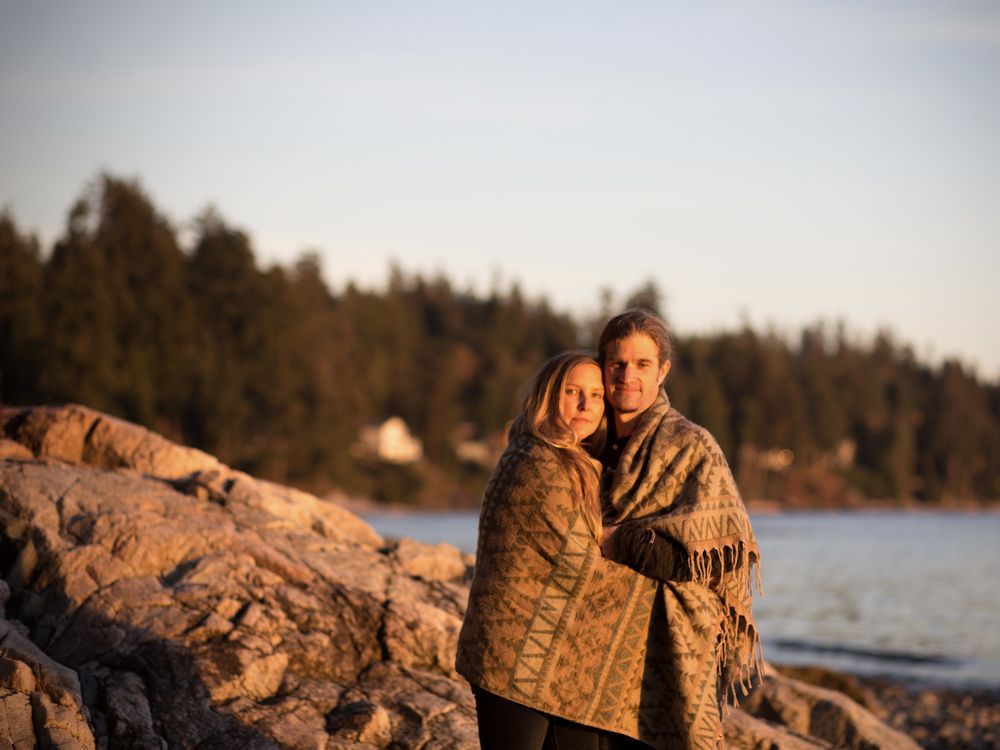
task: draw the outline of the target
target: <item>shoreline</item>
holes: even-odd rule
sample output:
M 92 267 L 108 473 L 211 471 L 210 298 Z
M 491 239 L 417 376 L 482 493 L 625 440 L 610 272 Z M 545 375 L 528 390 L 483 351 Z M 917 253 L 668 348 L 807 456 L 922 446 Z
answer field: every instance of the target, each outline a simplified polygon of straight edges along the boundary
M 769 500 L 756 499 L 744 501 L 749 514 L 762 516 L 790 515 L 815 513 L 846 514 L 870 514 L 893 513 L 916 514 L 1000 515 L 1000 501 L 964 501 L 960 503 L 928 504 L 913 502 L 904 503 L 876 500 L 848 505 L 791 505 Z M 329 493 L 324 499 L 358 515 L 371 514 L 390 515 L 425 514 L 470 513 L 479 511 L 479 504 L 454 506 L 409 504 L 386 502 L 334 493 Z
M 760 515 L 772 515 L 827 512 L 834 513 L 888 513 L 967 514 L 972 515 L 987 514 L 991 515 L 1000 514 L 1000 500 L 976 500 L 952 501 L 945 503 L 924 503 L 917 501 L 897 501 L 882 499 L 876 499 L 847 504 L 791 504 L 765 499 L 750 499 L 743 501 L 749 513 Z

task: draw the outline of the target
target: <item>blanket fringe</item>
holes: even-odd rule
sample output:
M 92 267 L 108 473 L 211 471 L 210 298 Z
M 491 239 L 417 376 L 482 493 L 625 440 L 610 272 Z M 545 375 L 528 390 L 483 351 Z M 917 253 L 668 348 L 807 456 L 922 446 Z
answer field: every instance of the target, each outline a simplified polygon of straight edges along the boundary
M 741 693 L 744 698 L 758 684 L 762 682 L 764 673 L 762 645 L 751 614 L 750 605 L 754 588 L 763 596 L 759 551 L 740 537 L 721 544 L 717 543 L 689 553 L 689 563 L 693 579 L 715 590 L 720 596 L 727 611 L 723 615 L 721 632 L 716 645 L 718 678 L 720 682 L 723 715 L 730 704 L 738 705 Z M 728 669 L 731 661 L 735 662 L 735 670 Z
M 749 547 L 743 537 L 719 542 L 707 543 L 688 553 L 688 562 L 693 580 L 714 588 L 719 582 L 735 579 L 736 583 L 747 588 L 747 594 L 751 595 L 754 587 L 762 597 L 764 593 L 760 570 L 760 554 L 756 546 Z

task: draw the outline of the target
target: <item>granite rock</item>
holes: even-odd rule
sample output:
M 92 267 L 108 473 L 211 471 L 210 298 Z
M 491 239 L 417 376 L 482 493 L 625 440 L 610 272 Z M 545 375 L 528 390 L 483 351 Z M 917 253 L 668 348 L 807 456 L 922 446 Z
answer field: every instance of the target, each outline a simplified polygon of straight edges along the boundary
M 744 710 L 762 719 L 781 725 L 793 731 L 828 743 L 832 747 L 848 750 L 869 750 L 873 748 L 890 748 L 894 750 L 919 750 L 919 745 L 908 736 L 890 727 L 868 710 L 841 692 L 795 680 L 781 674 L 773 668 L 766 668 L 763 682 L 741 706 Z

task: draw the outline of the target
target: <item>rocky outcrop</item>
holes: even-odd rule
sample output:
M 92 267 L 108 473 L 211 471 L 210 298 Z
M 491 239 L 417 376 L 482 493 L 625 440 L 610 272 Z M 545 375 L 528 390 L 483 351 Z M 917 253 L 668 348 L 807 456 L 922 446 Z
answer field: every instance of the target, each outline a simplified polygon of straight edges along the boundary
M 447 545 L 430 546 L 407 540 L 389 544 L 355 515 L 307 494 L 235 472 L 204 452 L 178 446 L 147 430 L 82 407 L 0 409 L 0 587 L 7 618 L 0 619 L 0 747 L 119 748 L 477 748 L 474 705 L 467 685 L 454 672 L 454 648 L 467 597 L 472 559 Z M 730 746 L 744 748 L 915 747 L 848 699 L 776 676 L 747 704 L 757 716 L 736 709 L 726 722 Z
M 783 726 L 796 732 L 826 743 L 831 747 L 847 750 L 864 750 L 889 747 L 919 750 L 917 743 L 888 726 L 867 709 L 840 692 L 791 679 L 768 667 L 763 684 L 744 701 L 742 708 L 760 718 Z

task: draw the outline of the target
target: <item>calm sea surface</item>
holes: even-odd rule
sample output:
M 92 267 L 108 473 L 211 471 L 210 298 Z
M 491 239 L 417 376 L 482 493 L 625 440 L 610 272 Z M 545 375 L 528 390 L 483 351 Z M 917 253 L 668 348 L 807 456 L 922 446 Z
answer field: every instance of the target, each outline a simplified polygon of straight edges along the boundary
M 1000 514 L 879 513 L 798 513 L 753 517 L 753 523 L 762 549 L 764 597 L 756 600 L 755 611 L 764 639 L 765 659 L 780 663 L 818 664 L 861 673 L 893 675 L 947 684 L 1000 686 Z M 449 542 L 468 552 L 475 552 L 478 514 L 473 512 L 445 513 L 371 514 L 365 517 L 383 536 L 405 536 L 432 543 Z

